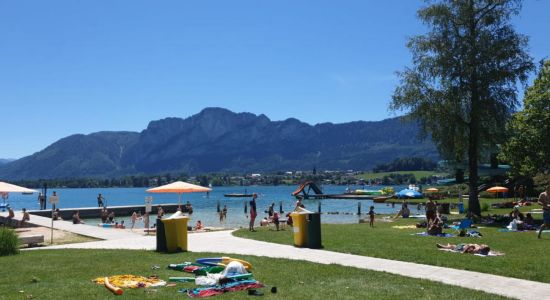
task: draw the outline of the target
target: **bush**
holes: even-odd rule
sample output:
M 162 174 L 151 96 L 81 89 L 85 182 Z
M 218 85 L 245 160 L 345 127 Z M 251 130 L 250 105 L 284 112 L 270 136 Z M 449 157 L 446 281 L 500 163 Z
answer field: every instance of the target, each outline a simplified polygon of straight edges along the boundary
M 4 227 L 0 227 L 0 256 L 14 255 L 19 253 L 19 242 L 18 237 L 14 230 Z
M 483 212 L 487 212 L 489 209 L 489 204 L 485 202 L 486 203 L 482 203 L 481 207 L 481 211 Z

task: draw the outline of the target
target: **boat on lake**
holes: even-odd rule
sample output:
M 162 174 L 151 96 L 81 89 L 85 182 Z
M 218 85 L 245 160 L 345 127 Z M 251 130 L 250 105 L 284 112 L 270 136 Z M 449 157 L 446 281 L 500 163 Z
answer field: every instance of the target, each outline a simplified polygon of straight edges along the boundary
M 241 198 L 246 197 L 251 197 L 254 195 L 252 194 L 235 193 L 230 193 L 228 194 L 224 194 L 224 197 L 237 197 Z

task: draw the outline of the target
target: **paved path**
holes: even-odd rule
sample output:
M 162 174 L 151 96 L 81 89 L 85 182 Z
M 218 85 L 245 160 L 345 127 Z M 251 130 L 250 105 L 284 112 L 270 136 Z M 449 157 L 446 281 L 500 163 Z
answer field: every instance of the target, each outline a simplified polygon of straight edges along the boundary
M 53 228 L 78 234 L 103 240 L 118 240 L 133 237 L 138 237 L 142 236 L 138 232 L 134 233 L 127 230 L 122 230 L 110 228 L 105 228 L 97 226 L 97 224 L 73 224 L 72 221 L 63 221 L 59 220 L 53 222 Z M 51 228 L 51 218 L 41 217 L 42 216 L 31 215 L 28 223 L 31 224 Z M 22 212 L 15 212 L 14 220 L 22 220 Z
M 211 252 L 272 257 L 307 261 L 324 264 L 336 264 L 377 271 L 381 271 L 410 277 L 424 279 L 477 290 L 519 299 L 550 299 L 550 284 L 487 274 L 441 267 L 405 262 L 354 255 L 323 250 L 297 248 L 287 245 L 276 244 L 235 237 L 228 231 L 218 231 L 205 233 L 193 233 L 188 235 L 189 251 L 198 252 Z M 46 247 L 40 249 L 65 249 L 69 248 L 88 249 L 141 249 L 154 250 L 156 241 L 154 236 L 127 236 L 126 238 L 102 241 Z M 471 258 L 482 260 L 491 258 L 473 257 Z

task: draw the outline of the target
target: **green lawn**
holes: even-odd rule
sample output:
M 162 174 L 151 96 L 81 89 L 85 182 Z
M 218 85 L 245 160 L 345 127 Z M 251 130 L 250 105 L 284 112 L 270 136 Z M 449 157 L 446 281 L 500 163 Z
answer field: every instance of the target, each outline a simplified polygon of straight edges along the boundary
M 362 179 L 366 180 L 378 178 L 380 179 L 391 174 L 414 174 L 415 178 L 418 180 L 423 177 L 429 177 L 433 175 L 444 176 L 449 175 L 445 173 L 440 173 L 433 171 L 392 171 L 394 172 L 389 172 L 369 173 L 365 173 L 358 175 L 357 176 L 358 179 Z
M 423 231 L 423 229 L 401 229 L 391 228 L 395 225 L 409 225 L 419 221 L 414 219 L 402 220 L 391 223 L 385 223 L 378 220 L 375 224 L 375 228 L 370 228 L 368 224 L 322 224 L 322 242 L 325 250 L 406 261 L 475 271 L 550 283 L 550 260 L 544 256 L 550 246 L 550 233 L 543 234 L 543 238 L 539 240 L 534 232 L 497 232 L 498 227 L 489 227 L 477 229 L 483 234 L 482 238 L 451 237 L 451 238 L 416 236 L 410 234 Z M 435 248 L 436 243 L 482 243 L 487 244 L 494 250 L 504 252 L 505 256 L 491 257 L 483 257 L 439 251 Z M 278 232 L 261 228 L 256 233 L 243 229 L 234 232 L 236 236 L 284 244 L 293 244 L 292 229 Z M 444 232 L 454 232 L 450 228 Z
M 148 275 L 155 274 L 166 281 L 169 276 L 186 276 L 186 273 L 166 269 L 167 264 L 193 260 L 200 257 L 222 256 L 220 254 L 200 253 L 162 254 L 151 251 L 116 250 L 41 250 L 39 251 L 24 251 L 19 255 L 0 258 L 1 269 L 0 298 L 5 299 L 112 299 L 117 298 L 106 289 L 91 282 L 95 277 L 120 274 Z M 238 256 L 253 263 L 255 278 L 268 286 L 260 290 L 266 294 L 263 298 L 298 299 L 439 299 L 445 298 L 456 299 L 505 299 L 493 295 L 419 279 L 414 279 L 390 274 L 334 265 L 323 265 L 297 261 L 248 256 Z M 195 286 L 189 283 L 180 283 L 174 287 L 163 287 L 151 289 L 125 289 L 123 297 L 151 299 L 189 298 L 177 292 L 181 288 L 190 288 Z M 221 299 L 251 299 L 245 291 L 228 293 L 215 297 Z M 277 286 L 278 294 L 270 294 L 271 286 Z M 152 265 L 160 265 L 161 269 L 151 270 Z

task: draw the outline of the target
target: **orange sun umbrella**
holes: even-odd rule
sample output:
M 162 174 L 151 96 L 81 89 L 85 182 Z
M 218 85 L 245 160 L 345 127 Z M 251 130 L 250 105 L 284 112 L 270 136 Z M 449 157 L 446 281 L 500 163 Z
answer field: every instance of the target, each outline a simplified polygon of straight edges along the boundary
M 424 191 L 429 192 L 437 192 L 440 191 L 436 188 L 428 188 Z
M 181 193 L 205 192 L 209 192 L 212 190 L 209 188 L 180 181 L 176 181 L 176 182 L 153 188 L 147 190 L 147 192 L 154 193 L 177 193 L 179 196 L 179 204 L 181 204 Z
M 487 192 L 494 193 L 501 193 L 508 192 L 509 189 L 505 187 L 497 186 L 487 189 Z
M 4 182 L 0 182 L 0 193 L 11 193 L 9 192 L 18 193 L 33 193 L 38 192 L 35 190 L 26 188 Z

